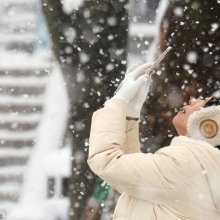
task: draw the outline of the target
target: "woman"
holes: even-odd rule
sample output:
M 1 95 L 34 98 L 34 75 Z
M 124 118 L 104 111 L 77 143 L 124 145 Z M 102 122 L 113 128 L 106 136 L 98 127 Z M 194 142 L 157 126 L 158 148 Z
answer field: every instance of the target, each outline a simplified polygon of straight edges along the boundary
M 210 97 L 203 100 L 198 99 L 192 100 L 174 117 L 173 123 L 179 135 L 172 140 L 170 145 L 159 150 L 153 154 L 149 153 L 147 154 L 141 153 L 140 149 L 138 129 L 140 112 L 148 92 L 151 81 L 150 77 L 145 74 L 145 70 L 153 64 L 148 63 L 140 66 L 134 70 L 127 73 L 121 87 L 118 91 L 110 100 L 106 101 L 105 106 L 94 113 L 92 119 L 88 163 L 93 172 L 99 176 L 121 193 L 115 209 L 113 219 L 116 220 L 175 220 L 179 219 L 202 220 L 220 220 L 220 152 L 217 147 L 220 143 L 220 110 L 219 99 L 214 97 Z

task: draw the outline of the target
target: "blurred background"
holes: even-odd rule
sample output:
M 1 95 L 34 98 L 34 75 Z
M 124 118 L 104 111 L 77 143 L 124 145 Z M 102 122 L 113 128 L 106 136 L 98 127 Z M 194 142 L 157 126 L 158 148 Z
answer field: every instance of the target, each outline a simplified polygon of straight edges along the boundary
M 87 165 L 90 126 L 92 113 L 103 106 L 104 102 L 111 97 L 124 76 L 127 67 L 140 61 L 145 62 L 154 60 L 169 46 L 174 47 L 157 69 L 151 89 L 142 109 L 140 125 L 140 140 L 142 153 L 151 153 L 169 144 L 170 140 L 177 135 L 171 123 L 175 112 L 192 97 L 204 98 L 220 88 L 220 0 L 101 0 L 0 0 L 0 171 L 0 219 L 15 220 L 111 220 L 119 194 L 99 178 L 93 174 Z

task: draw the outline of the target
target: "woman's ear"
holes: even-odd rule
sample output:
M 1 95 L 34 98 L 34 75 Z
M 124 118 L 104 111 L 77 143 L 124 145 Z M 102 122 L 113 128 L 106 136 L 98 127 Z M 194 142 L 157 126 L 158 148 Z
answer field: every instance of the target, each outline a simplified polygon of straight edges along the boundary
M 203 137 L 210 139 L 210 138 L 214 138 L 218 133 L 219 128 L 217 123 L 213 120 L 207 119 L 209 120 L 205 120 L 200 123 L 200 132 Z

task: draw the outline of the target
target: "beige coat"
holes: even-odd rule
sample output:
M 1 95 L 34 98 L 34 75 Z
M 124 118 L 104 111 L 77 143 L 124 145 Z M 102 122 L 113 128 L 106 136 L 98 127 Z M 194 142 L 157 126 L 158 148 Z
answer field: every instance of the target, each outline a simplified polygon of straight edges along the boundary
M 140 148 L 138 130 L 139 121 L 126 121 L 126 103 L 117 99 L 113 99 L 104 107 L 94 112 L 92 119 L 88 163 L 93 172 L 111 185 L 121 193 L 114 212 L 113 220 L 180 220 L 220 220 L 220 151 L 207 143 L 182 136 L 176 137 L 171 142 L 170 146 L 162 148 L 155 153 L 141 153 Z

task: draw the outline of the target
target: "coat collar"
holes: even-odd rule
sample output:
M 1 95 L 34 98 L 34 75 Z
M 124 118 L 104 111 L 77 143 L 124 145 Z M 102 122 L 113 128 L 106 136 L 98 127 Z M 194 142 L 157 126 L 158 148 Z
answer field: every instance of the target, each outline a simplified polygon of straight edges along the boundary
M 211 149 L 216 151 L 216 150 L 220 151 L 218 149 L 214 147 L 210 144 L 209 143 L 204 141 L 191 138 L 187 136 L 177 136 L 173 138 L 171 142 L 170 146 L 179 145 L 186 145 L 187 143 L 190 144 L 201 147 L 206 148 L 211 150 Z

